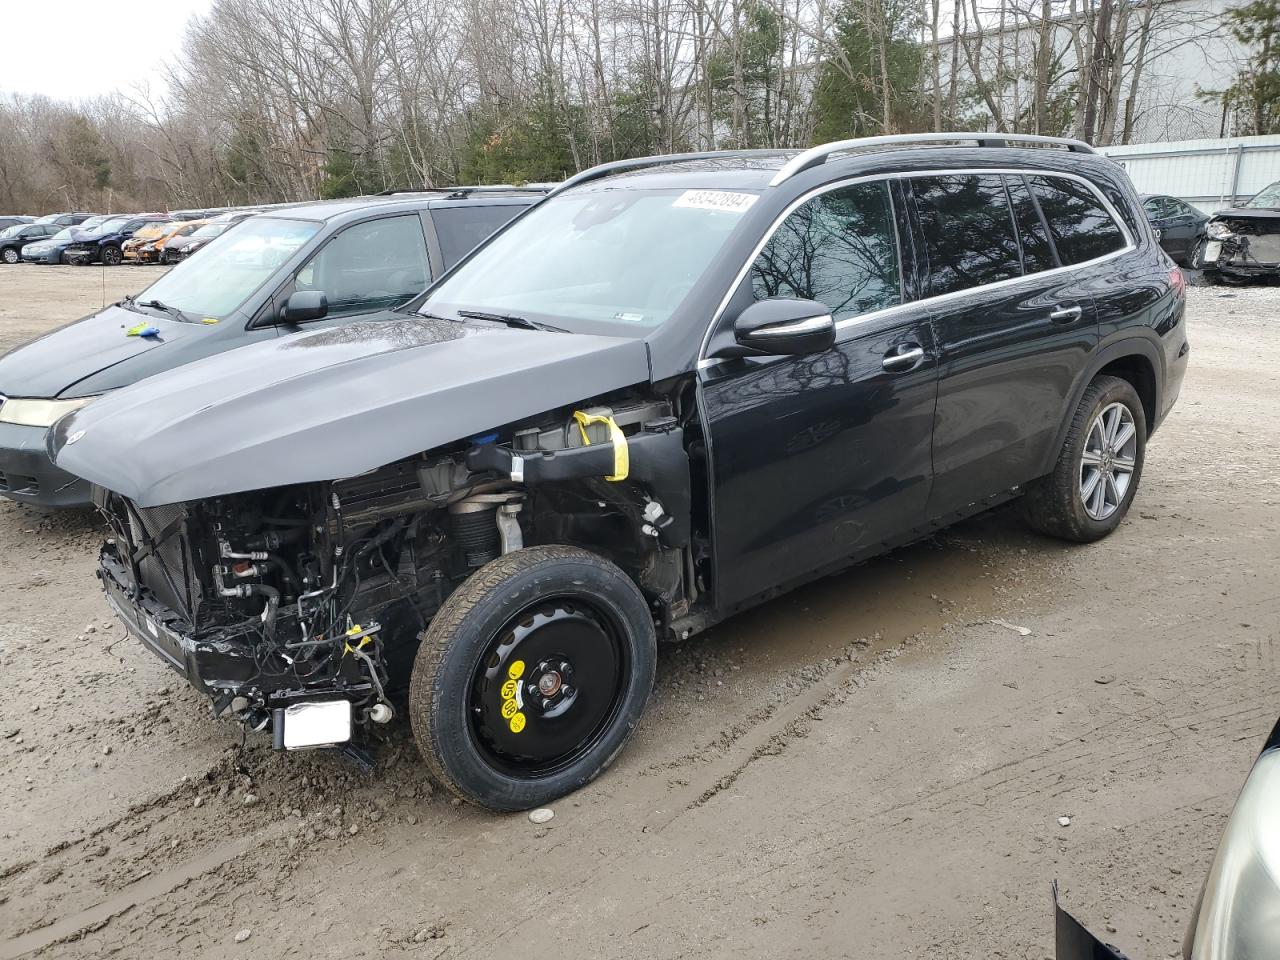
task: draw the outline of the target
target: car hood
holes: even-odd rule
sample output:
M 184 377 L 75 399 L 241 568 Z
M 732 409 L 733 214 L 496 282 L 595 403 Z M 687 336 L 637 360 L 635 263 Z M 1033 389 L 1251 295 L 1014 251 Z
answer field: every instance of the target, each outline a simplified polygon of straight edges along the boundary
M 543 412 L 648 380 L 647 347 L 639 340 L 464 325 L 455 321 L 397 316 L 393 319 L 365 321 L 240 348 L 164 373 L 104 397 L 57 422 L 49 437 L 49 453 L 58 466 L 147 507 L 277 486 L 347 477 Z
M 200 325 L 169 320 L 162 317 L 139 313 L 113 305 L 91 316 L 59 328 L 36 340 L 0 356 L 0 393 L 8 396 L 50 398 L 62 396 L 81 396 L 95 392 L 97 388 L 78 391 L 73 389 L 77 384 L 110 368 L 203 331 Z M 152 326 L 161 331 L 157 337 L 127 337 L 127 330 L 139 324 Z
M 1219 210 L 1212 215 L 1211 219 L 1215 220 L 1226 219 L 1250 219 L 1272 221 L 1280 221 L 1280 209 L 1262 208 L 1250 208 L 1238 207 Z

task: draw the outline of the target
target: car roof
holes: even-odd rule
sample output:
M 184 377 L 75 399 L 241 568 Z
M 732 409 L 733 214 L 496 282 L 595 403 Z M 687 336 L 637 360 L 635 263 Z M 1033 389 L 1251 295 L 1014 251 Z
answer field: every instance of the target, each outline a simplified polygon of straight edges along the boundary
M 531 203 L 545 195 L 545 190 L 514 188 L 502 189 L 442 188 L 438 190 L 415 192 L 397 192 L 380 195 L 293 204 L 278 208 L 267 208 L 262 211 L 262 215 L 325 221 L 351 214 L 377 210 L 418 210 L 441 206 Z
M 800 150 L 759 152 L 747 151 L 695 158 L 651 167 L 621 170 L 585 184 L 601 189 L 624 188 L 657 189 L 668 187 L 738 189 L 764 189 L 790 158 L 798 155 Z
M 977 166 L 991 166 L 994 161 L 1008 162 L 1012 157 L 1031 166 L 1071 170 L 1097 163 L 1102 156 L 1079 140 L 1034 135 L 960 132 L 936 134 L 912 134 L 859 138 L 822 145 L 804 151 L 775 149 L 713 152 L 644 158 L 604 164 L 571 177 L 559 189 L 665 188 L 762 189 L 794 181 L 798 184 L 835 174 L 840 177 L 927 169 L 931 162 L 942 168 L 960 166 L 979 159 Z

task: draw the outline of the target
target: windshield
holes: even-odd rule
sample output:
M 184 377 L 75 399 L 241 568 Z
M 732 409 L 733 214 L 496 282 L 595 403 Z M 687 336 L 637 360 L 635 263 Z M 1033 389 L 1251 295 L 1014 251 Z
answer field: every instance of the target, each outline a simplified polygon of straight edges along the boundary
M 61 230 L 50 238 L 52 241 L 67 240 L 72 239 L 73 230 L 77 230 L 79 228 L 67 227 Z
M 83 224 L 80 228 L 81 233 L 92 236 L 103 235 L 121 231 L 130 219 L 126 217 L 107 220 L 98 224 L 86 227 Z
M 223 319 L 233 312 L 295 252 L 319 231 L 321 224 L 316 222 L 262 217 L 247 222 L 239 229 L 209 244 L 196 259 L 184 261 L 158 280 L 137 297 L 138 302 L 157 300 L 197 318 Z
M 511 314 L 530 319 L 545 317 L 549 323 L 576 331 L 642 336 L 668 319 L 694 286 L 756 197 L 756 193 L 670 189 L 586 191 L 571 192 L 543 202 L 500 234 L 431 292 L 421 311 L 434 314 L 446 309 Z
M 1266 187 L 1246 202 L 1243 206 L 1251 208 L 1280 208 L 1280 180 Z
M 194 231 L 191 235 L 193 239 L 209 239 L 221 235 L 231 225 L 227 223 L 210 223 Z
M 19 223 L 6 228 L 0 231 L 0 239 L 16 236 L 26 224 Z
M 167 232 L 173 229 L 177 225 L 169 223 L 148 223 L 134 233 L 134 239 L 140 239 L 144 240 L 157 238 L 162 236 Z

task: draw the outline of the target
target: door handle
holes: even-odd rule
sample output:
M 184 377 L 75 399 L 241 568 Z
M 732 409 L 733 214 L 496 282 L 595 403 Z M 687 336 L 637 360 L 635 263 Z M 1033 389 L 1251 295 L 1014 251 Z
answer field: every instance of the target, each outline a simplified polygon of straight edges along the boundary
M 899 352 L 887 354 L 882 361 L 882 366 L 884 370 L 892 372 L 904 372 L 914 368 L 920 364 L 924 357 L 924 349 L 918 345 L 912 344 L 902 344 Z
M 1078 305 L 1069 307 L 1058 307 L 1052 310 L 1049 315 L 1051 320 L 1055 323 L 1060 324 L 1065 324 L 1074 322 L 1080 319 L 1082 315 L 1082 308 Z

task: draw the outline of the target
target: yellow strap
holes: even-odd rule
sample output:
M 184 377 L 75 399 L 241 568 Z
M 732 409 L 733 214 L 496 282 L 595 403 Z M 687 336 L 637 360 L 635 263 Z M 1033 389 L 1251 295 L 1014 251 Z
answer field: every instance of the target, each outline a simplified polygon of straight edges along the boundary
M 590 440 L 586 427 L 595 423 L 607 424 L 614 450 L 614 474 L 605 477 L 606 480 L 616 482 L 626 480 L 629 473 L 629 449 L 625 435 L 612 417 L 589 414 L 583 411 L 575 411 L 573 415 L 578 424 L 584 445 L 590 446 Z
M 348 641 L 344 641 L 344 656 L 348 653 L 352 653 L 361 649 L 371 641 L 371 635 L 366 635 L 360 639 L 359 643 L 353 648 Z M 353 637 L 357 635 L 362 631 L 362 627 L 358 624 L 352 626 L 346 633 L 346 637 Z

